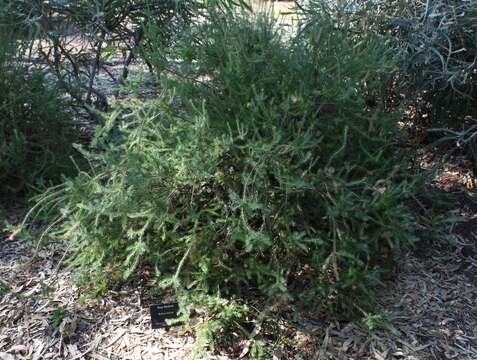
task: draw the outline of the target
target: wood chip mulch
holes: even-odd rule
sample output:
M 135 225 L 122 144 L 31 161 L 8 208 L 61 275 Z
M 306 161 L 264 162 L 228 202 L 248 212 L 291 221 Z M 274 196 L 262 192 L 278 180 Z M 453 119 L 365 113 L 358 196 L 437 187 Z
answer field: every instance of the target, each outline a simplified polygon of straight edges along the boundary
M 57 262 L 63 255 L 56 252 L 53 244 L 41 251 L 36 262 L 26 270 L 21 265 L 27 262 L 30 247 L 19 240 L 0 239 L 0 279 L 2 279 L 0 297 L 0 360 L 25 359 L 67 359 L 71 360 L 88 359 L 182 359 L 188 357 L 194 342 L 191 335 L 150 329 L 150 318 L 147 307 L 141 306 L 138 292 L 132 289 L 115 292 L 111 291 L 105 296 L 92 299 L 83 299 L 81 289 L 74 285 L 69 272 L 61 270 L 55 275 Z

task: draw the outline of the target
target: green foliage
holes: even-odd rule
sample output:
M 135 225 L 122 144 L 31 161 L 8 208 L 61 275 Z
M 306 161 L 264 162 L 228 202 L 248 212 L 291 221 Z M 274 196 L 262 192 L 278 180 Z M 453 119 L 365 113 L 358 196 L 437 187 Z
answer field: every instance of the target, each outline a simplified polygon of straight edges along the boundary
M 116 96 L 120 86 L 124 84 L 129 74 L 129 68 L 141 55 L 144 50 L 148 48 L 150 40 L 144 31 L 146 27 L 153 26 L 158 29 L 157 34 L 165 47 L 173 42 L 176 33 L 191 20 L 194 11 L 199 5 L 193 1 L 117 0 L 95 1 L 39 1 L 0 0 L 0 26 L 16 29 L 22 42 L 30 50 L 22 55 L 29 60 L 33 59 L 42 66 L 49 75 L 51 81 L 63 89 L 81 110 L 86 112 L 93 118 L 98 119 L 95 109 L 105 111 L 109 109 L 108 93 L 100 86 L 98 75 L 102 72 L 108 76 L 108 80 L 115 88 Z M 119 72 L 107 70 L 114 63 L 123 65 Z
M 365 316 L 362 320 L 369 330 L 372 331 L 382 328 L 384 323 L 385 323 L 385 318 L 380 314 L 374 314 L 370 313 Z
M 43 181 L 49 183 L 60 180 L 63 173 L 72 174 L 73 164 L 70 159 L 73 149 L 71 145 L 75 138 L 73 124 L 70 116 L 66 110 L 67 105 L 57 90 L 47 85 L 45 78 L 42 73 L 35 71 L 30 71 L 17 60 L 17 49 L 14 45 L 13 34 L 4 33 L 0 34 L 0 181 L 1 185 L 0 193 L 15 193 L 25 190 L 27 185 L 37 185 Z
M 453 150 L 469 156 L 474 162 L 477 149 L 474 139 L 476 129 L 474 121 L 468 118 L 464 120 L 465 116 L 476 116 L 475 104 L 477 79 L 477 1 L 433 0 L 395 0 L 389 1 L 377 0 L 372 2 L 350 1 L 342 1 L 342 8 L 346 13 L 345 21 L 350 21 L 355 31 L 371 31 L 385 35 L 388 39 L 388 45 L 395 55 L 399 67 L 391 87 L 392 92 L 406 95 L 415 111 L 411 121 L 412 128 L 425 131 L 432 129 L 433 134 L 426 134 L 426 140 L 439 140 L 451 145 Z M 326 3 L 320 0 L 310 2 L 325 7 L 333 7 L 332 2 Z
M 390 24 L 395 40 L 395 51 L 399 59 L 402 84 L 411 95 L 416 93 L 421 97 L 424 104 L 430 104 L 429 117 L 415 124 L 426 129 L 433 128 L 443 135 L 440 139 L 449 143 L 462 154 L 468 155 L 475 163 L 477 148 L 475 141 L 476 127 L 472 121 L 463 121 L 464 116 L 475 115 L 475 100 L 477 93 L 477 1 L 433 0 L 429 1 L 416 0 L 407 2 L 402 11 L 391 19 Z
M 396 49 L 400 59 L 402 71 L 411 85 L 433 103 L 435 107 L 442 108 L 452 106 L 452 111 L 467 110 L 461 108 L 471 104 L 475 94 L 477 62 L 477 1 L 432 0 L 428 1 L 415 0 L 409 2 L 406 10 L 398 17 L 391 19 L 396 38 Z
M 9 293 L 9 289 L 6 284 L 3 284 L 0 280 L 0 300 Z
M 245 317 L 252 314 L 250 307 L 242 302 L 244 300 L 236 299 L 226 299 L 218 295 L 214 296 L 200 292 L 191 292 L 185 289 L 177 292 L 177 297 L 180 303 L 182 316 L 177 321 L 185 323 L 194 334 L 196 338 L 193 351 L 200 356 L 206 348 L 213 350 L 220 345 L 227 345 L 233 343 L 233 333 L 238 329 L 244 331 L 241 325 Z M 204 316 L 204 321 L 197 322 L 192 320 L 192 315 L 199 312 Z
M 208 327 L 199 331 L 208 337 L 233 324 L 250 311 L 246 306 L 248 296 L 261 297 L 269 305 L 278 295 L 317 311 L 327 309 L 354 313 L 356 305 L 368 305 L 381 274 L 401 247 L 412 242 L 412 217 L 404 201 L 414 192 L 414 181 L 409 173 L 406 156 L 394 143 L 398 131 L 396 119 L 383 110 L 382 88 L 395 66 L 382 39 L 366 32 L 351 37 L 345 23 L 338 27 L 330 14 L 319 9 L 307 9 L 309 20 L 294 36 L 284 36 L 269 17 L 223 11 L 212 8 L 204 19 L 183 32 L 181 41 L 164 58 L 161 43 L 159 56 L 149 53 L 159 70 L 170 69 L 163 77 L 163 95 L 145 102 L 130 100 L 117 108 L 98 132 L 90 150 L 80 149 L 93 168 L 66 181 L 62 188 L 44 194 L 40 205 L 56 203 L 62 215 L 57 234 L 67 239 L 73 254 L 69 264 L 77 268 L 82 279 L 93 285 L 139 277 L 143 266 L 155 267 L 159 286 L 177 291 L 186 318 L 191 305 L 205 310 Z
M 251 358 L 255 360 L 266 359 L 266 348 L 265 344 L 261 341 L 254 341 L 251 348 Z
M 69 312 L 66 307 L 61 306 L 56 308 L 52 311 L 51 317 L 52 325 L 56 328 L 58 328 L 61 324 L 63 320 L 69 316 Z
M 61 336 L 64 341 L 71 341 L 75 337 L 77 325 L 71 313 L 66 306 L 53 305 L 55 307 L 51 314 L 51 325 L 60 332 Z
M 362 319 L 363 324 L 365 325 L 370 332 L 384 331 L 388 332 L 397 337 L 401 336 L 400 331 L 393 326 L 390 320 L 392 314 L 385 312 L 383 313 L 369 313 L 365 315 Z

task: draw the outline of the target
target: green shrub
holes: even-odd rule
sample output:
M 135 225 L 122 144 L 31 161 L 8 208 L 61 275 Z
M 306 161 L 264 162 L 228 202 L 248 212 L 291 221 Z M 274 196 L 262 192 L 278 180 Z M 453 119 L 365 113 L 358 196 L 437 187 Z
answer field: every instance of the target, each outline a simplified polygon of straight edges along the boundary
M 415 0 L 400 2 L 400 10 L 386 9 L 387 21 L 387 29 L 394 39 L 392 43 L 399 63 L 399 80 L 402 92 L 406 93 L 411 100 L 419 99 L 414 106 L 416 115 L 411 122 L 414 128 L 423 131 L 433 130 L 426 134 L 425 138 L 432 143 L 436 140 L 447 145 L 444 151 L 456 151 L 476 162 L 477 147 L 474 140 L 476 132 L 475 121 L 471 121 L 467 116 L 476 116 L 477 74 L 477 1 L 435 0 Z M 422 112 L 426 116 L 419 116 Z
M 15 28 L 23 41 L 29 45 L 28 59 L 34 58 L 49 75 L 50 81 L 61 88 L 75 103 L 76 107 L 89 114 L 92 119 L 100 120 L 95 110 L 108 111 L 111 94 L 111 87 L 115 87 L 113 92 L 117 97 L 121 85 L 127 80 L 131 65 L 140 57 L 143 49 L 148 47 L 150 40 L 143 30 L 150 25 L 159 30 L 156 32 L 164 46 L 172 43 L 176 33 L 191 20 L 192 15 L 199 4 L 192 1 L 119 0 L 97 1 L 84 0 L 78 1 L 34 1 L 0 0 L 0 26 L 7 23 L 10 28 Z M 108 90 L 104 90 L 104 79 L 99 78 L 101 73 L 105 75 L 110 85 Z M 110 66 L 116 64 L 121 66 L 120 71 L 111 71 Z
M 73 124 L 70 116 L 66 110 L 68 104 L 61 98 L 61 94 L 56 90 L 48 86 L 44 77 L 40 72 L 29 70 L 18 62 L 16 56 L 16 49 L 12 40 L 13 34 L 6 35 L 4 31 L 0 37 L 0 157 L 0 193 L 15 193 L 25 190 L 27 185 L 35 185 L 42 181 L 49 183 L 60 180 L 63 173 L 72 175 L 73 164 L 70 159 L 73 149 L 71 145 L 75 138 Z M 0 26 L 0 31 L 4 28 Z
M 475 103 L 477 79 L 477 1 L 434 0 L 428 1 L 420 0 L 408 1 L 402 12 L 392 17 L 390 23 L 395 39 L 395 49 L 399 59 L 402 76 L 402 80 L 406 80 L 405 85 L 421 95 L 426 101 L 430 101 L 436 114 L 434 121 L 437 124 L 449 124 L 449 120 L 461 119 L 462 115 L 468 115 Z
M 212 11 L 209 16 L 186 31 L 180 43 L 169 53 L 174 55 L 169 75 L 163 75 L 163 96 L 143 103 L 131 100 L 121 105 L 98 132 L 91 150 L 82 152 L 92 165 L 92 169 L 68 180 L 61 189 L 45 193 L 38 206 L 58 201 L 62 218 L 58 235 L 65 237 L 73 253 L 70 264 L 78 269 L 81 278 L 95 286 L 139 276 L 144 267 L 155 268 L 159 285 L 177 292 L 183 304 L 198 304 L 213 313 L 212 330 L 230 325 L 247 310 L 244 302 L 253 297 L 272 301 L 277 297 L 286 297 L 310 309 L 345 310 L 348 314 L 368 304 L 381 274 L 402 246 L 412 241 L 412 216 L 404 203 L 414 190 L 405 155 L 395 144 L 397 120 L 382 109 L 381 89 L 395 65 L 381 38 L 366 33 L 351 37 L 345 27 L 337 27 L 328 13 L 315 11 L 312 20 L 295 35 L 283 36 L 268 17 Z M 168 67 L 158 60 L 158 68 Z M 149 58 L 164 59 L 162 54 Z
M 433 140 L 440 140 L 461 153 L 467 155 L 475 161 L 477 150 L 474 139 L 476 125 L 467 116 L 476 116 L 477 54 L 477 1 L 433 0 L 377 0 L 371 2 L 343 1 L 343 9 L 346 13 L 345 21 L 349 21 L 357 32 L 370 31 L 385 35 L 388 39 L 388 44 L 394 53 L 399 68 L 390 87 L 390 92 L 396 101 L 403 93 L 407 98 L 407 102 L 413 109 L 411 118 L 408 123 L 419 138 L 434 144 Z M 320 0 L 311 0 L 312 6 L 333 7 L 332 2 L 325 3 Z M 431 135 L 427 130 L 433 130 Z

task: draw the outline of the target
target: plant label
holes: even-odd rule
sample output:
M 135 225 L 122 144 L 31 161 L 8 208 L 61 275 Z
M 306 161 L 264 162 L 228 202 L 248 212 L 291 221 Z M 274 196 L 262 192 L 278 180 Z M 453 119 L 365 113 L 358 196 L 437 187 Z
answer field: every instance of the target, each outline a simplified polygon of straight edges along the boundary
M 177 318 L 177 314 L 179 310 L 179 306 L 178 303 L 166 303 L 163 304 L 150 305 L 151 325 L 152 329 L 167 328 L 171 327 L 166 322 L 167 319 L 171 320 Z

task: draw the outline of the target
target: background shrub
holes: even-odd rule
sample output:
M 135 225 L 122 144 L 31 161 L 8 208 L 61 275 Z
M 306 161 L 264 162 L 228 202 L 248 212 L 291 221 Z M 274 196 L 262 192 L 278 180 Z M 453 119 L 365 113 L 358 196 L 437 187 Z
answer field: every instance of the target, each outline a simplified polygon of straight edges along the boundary
M 75 138 L 74 127 L 70 115 L 65 109 L 69 108 L 56 89 L 47 85 L 44 77 L 39 71 L 31 71 L 18 60 L 18 49 L 14 40 L 16 33 L 8 31 L 4 23 L 0 28 L 0 172 L 1 194 L 16 193 L 25 190 L 27 185 L 37 185 L 42 182 L 49 183 L 60 180 L 62 174 L 72 174 L 73 164 L 70 158 L 73 150 L 71 145 Z
M 391 21 L 396 41 L 396 48 L 400 61 L 402 73 L 409 84 L 427 100 L 431 102 L 439 117 L 435 119 L 436 123 L 440 121 L 445 122 L 446 118 L 467 115 L 471 106 L 475 106 L 477 60 L 477 0 L 467 1 L 440 0 L 424 1 L 416 0 L 408 2 L 407 8 L 398 16 L 393 17 Z
M 414 127 L 433 131 L 432 139 L 443 142 L 467 156 L 475 162 L 477 151 L 475 139 L 476 131 L 475 122 L 471 118 L 476 116 L 477 76 L 477 1 L 432 0 L 428 1 L 415 0 L 401 3 L 401 12 L 389 15 L 389 28 L 394 40 L 393 44 L 400 66 L 399 80 L 405 92 L 411 100 L 419 98 L 414 107 L 416 115 L 412 121 Z M 425 114 L 422 118 L 419 113 Z
M 336 24 L 334 15 L 322 8 L 312 7 L 306 10 L 307 21 L 295 35 L 283 36 L 269 16 L 257 16 L 211 8 L 208 16 L 184 31 L 178 44 L 164 58 L 162 44 L 157 45 L 158 55 L 148 54 L 162 74 L 163 93 L 160 97 L 143 103 L 132 100 L 117 108 L 97 134 L 90 151 L 80 150 L 92 165 L 91 170 L 65 182 L 61 191 L 45 193 L 39 205 L 58 201 L 61 214 L 58 234 L 66 238 L 73 252 L 70 264 L 78 269 L 82 279 L 97 287 L 141 275 L 141 268 L 155 268 L 158 286 L 176 291 L 183 303 L 198 303 L 212 313 L 219 328 L 247 311 L 242 305 L 251 297 L 269 300 L 265 304 L 284 297 L 310 309 L 341 309 L 350 314 L 369 303 L 380 276 L 402 245 L 412 242 L 412 217 L 404 201 L 413 194 L 414 185 L 404 153 L 394 145 L 398 130 L 396 119 L 384 111 L 382 90 L 395 66 L 384 40 L 366 31 L 350 36 L 349 23 Z M 117 127 L 113 137 L 110 130 Z
M 403 117 L 415 139 L 422 145 L 422 141 L 433 144 L 436 139 L 447 144 L 447 151 L 450 143 L 454 150 L 458 150 L 475 160 L 477 151 L 474 140 L 475 122 L 471 118 L 476 116 L 477 34 L 477 2 L 473 0 L 468 1 L 436 0 L 427 1 L 421 0 L 405 1 L 401 0 L 377 1 L 344 1 L 342 6 L 347 15 L 342 19 L 350 23 L 354 32 L 369 31 L 383 35 L 387 40 L 388 45 L 395 55 L 398 67 L 390 83 L 388 92 L 390 105 L 398 102 L 409 106 L 409 116 Z M 317 0 L 310 3 L 323 8 L 333 8 L 333 3 Z
M 175 35 L 190 19 L 192 12 L 198 5 L 193 1 L 118 0 L 96 1 L 34 1 L 0 0 L 0 17 L 7 18 L 10 26 L 16 28 L 29 48 L 29 52 L 24 54 L 25 58 L 43 69 L 54 83 L 67 93 L 81 113 L 85 112 L 94 119 L 99 120 L 95 110 L 107 111 L 112 95 L 118 95 L 120 86 L 124 84 L 128 77 L 130 66 L 139 58 L 150 41 L 144 30 L 149 26 L 153 26 L 157 29 L 155 41 L 167 46 L 173 42 Z M 108 89 L 104 89 L 104 81 L 109 83 Z M 115 66 L 120 67 L 119 71 L 110 68 Z M 99 73 L 105 76 L 100 82 Z

